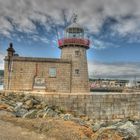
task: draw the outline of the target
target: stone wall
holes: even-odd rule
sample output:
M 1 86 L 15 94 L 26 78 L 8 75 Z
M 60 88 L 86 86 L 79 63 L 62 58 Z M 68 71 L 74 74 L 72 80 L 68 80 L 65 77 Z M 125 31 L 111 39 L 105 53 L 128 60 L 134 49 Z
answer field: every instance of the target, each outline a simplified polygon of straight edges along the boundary
M 36 95 L 43 100 L 45 100 L 49 105 L 53 105 L 58 106 L 63 110 L 69 111 L 79 115 L 83 115 L 85 114 L 91 118 L 99 120 L 101 119 L 106 120 L 118 119 L 129 118 L 139 118 L 140 120 L 140 94 L 129 94 L 125 93 L 121 94 L 122 93 L 108 94 L 103 94 L 97 95 L 93 93 L 93 95 L 89 94 L 91 95 L 85 94 L 86 95 L 81 94 L 77 95 L 68 94 L 61 95 L 63 94 L 54 94 Z
M 89 89 L 89 81 L 88 72 L 87 61 L 86 48 L 85 48 L 81 46 L 76 46 L 68 45 L 70 46 L 63 47 L 61 53 L 61 58 L 63 59 L 67 59 L 72 60 L 72 92 L 87 92 L 91 91 Z M 74 71 L 79 70 L 79 73 L 78 74 Z
M 45 101 L 51 106 L 58 106 L 61 110 L 70 112 L 77 115 L 86 115 L 90 118 L 98 120 L 107 120 L 122 119 L 127 118 L 136 119 L 140 119 L 140 93 L 131 93 L 133 94 L 127 93 L 103 93 L 99 93 L 93 94 L 95 93 L 79 94 L 63 93 L 58 94 L 54 93 L 31 92 L 25 92 L 18 91 L 20 92 L 8 91 L 2 91 L 6 94 L 12 93 L 19 94 L 28 94 L 33 95 L 43 101 Z
M 34 82 L 36 77 L 42 79 L 44 78 L 45 80 L 45 85 L 43 89 L 44 90 L 51 92 L 51 91 L 56 92 L 71 92 L 71 62 L 67 60 L 57 59 L 39 58 L 19 57 L 13 57 L 10 63 L 11 63 L 11 69 L 9 73 L 8 68 L 8 60 L 9 59 L 5 58 L 5 62 L 4 81 L 4 89 L 9 90 L 22 90 L 26 91 L 27 90 L 31 91 L 34 90 Z M 49 72 L 49 68 L 56 68 L 56 76 L 54 77 L 50 77 Z M 43 90 L 41 89 L 36 89 L 39 90 Z

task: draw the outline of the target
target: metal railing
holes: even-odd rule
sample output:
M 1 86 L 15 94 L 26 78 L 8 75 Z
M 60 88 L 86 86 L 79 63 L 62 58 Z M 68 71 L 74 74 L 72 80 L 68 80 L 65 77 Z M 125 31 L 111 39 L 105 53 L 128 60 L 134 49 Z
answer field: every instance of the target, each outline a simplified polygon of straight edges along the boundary
M 90 43 L 91 42 L 87 39 L 81 38 L 62 38 L 64 39 L 59 39 L 58 42 L 59 47 L 71 44 L 84 46 L 87 47 L 89 47 Z

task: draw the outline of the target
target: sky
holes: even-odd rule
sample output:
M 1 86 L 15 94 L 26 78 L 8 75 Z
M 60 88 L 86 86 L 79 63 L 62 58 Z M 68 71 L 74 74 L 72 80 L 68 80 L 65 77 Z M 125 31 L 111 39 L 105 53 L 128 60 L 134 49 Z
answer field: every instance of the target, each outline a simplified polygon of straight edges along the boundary
M 87 37 L 91 40 L 90 48 L 87 52 L 89 73 L 90 77 L 97 78 L 125 78 L 132 79 L 135 77 L 140 78 L 140 0 L 0 0 L 0 69 L 4 69 L 3 59 L 6 54 L 6 50 L 10 42 L 12 42 L 16 51 L 20 56 L 24 56 L 56 58 L 60 58 L 60 51 L 57 44 L 57 40 L 64 37 L 64 29 L 72 23 L 74 13 L 76 13 L 78 16 L 77 22 L 85 29 L 85 37 Z

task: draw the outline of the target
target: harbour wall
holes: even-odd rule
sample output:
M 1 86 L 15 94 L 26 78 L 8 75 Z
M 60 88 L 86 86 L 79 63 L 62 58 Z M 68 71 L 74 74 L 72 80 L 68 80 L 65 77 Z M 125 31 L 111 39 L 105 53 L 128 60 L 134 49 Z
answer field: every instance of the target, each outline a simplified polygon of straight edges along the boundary
M 30 94 L 35 96 L 40 99 L 40 100 L 45 101 L 51 106 L 57 106 L 62 110 L 70 112 L 76 115 L 87 115 L 89 118 L 99 120 L 110 120 L 127 118 L 136 119 L 140 119 L 140 93 L 100 93 L 74 94 L 70 94 L 52 93 L 41 93 L 33 92 L 35 93 L 23 92 L 13 92 L 11 93 L 22 94 Z M 8 94 L 12 92 L 10 92 L 5 92 L 5 94 Z

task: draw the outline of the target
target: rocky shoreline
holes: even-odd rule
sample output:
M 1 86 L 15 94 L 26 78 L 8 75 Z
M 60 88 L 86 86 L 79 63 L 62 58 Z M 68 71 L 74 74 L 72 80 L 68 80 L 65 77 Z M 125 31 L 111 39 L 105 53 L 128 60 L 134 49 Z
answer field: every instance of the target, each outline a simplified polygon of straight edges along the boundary
M 106 121 L 101 121 L 93 120 L 86 116 L 85 115 L 77 116 L 71 112 L 65 112 L 67 111 L 61 109 L 61 107 L 54 106 L 50 106 L 46 102 L 42 101 L 40 101 L 40 99 L 35 96 L 26 94 L 12 94 L 14 93 L 8 94 L 0 93 L 0 119 L 4 121 L 7 121 L 13 123 L 22 127 L 23 126 L 26 128 L 37 131 L 39 133 L 44 133 L 46 136 L 46 138 L 51 137 L 55 137 L 56 140 L 72 140 L 70 139 L 79 140 L 139 140 L 140 138 L 140 120 L 132 120 L 128 118 L 122 120 Z M 55 134 L 55 136 L 52 135 Z M 69 135 L 67 134 L 70 133 Z

